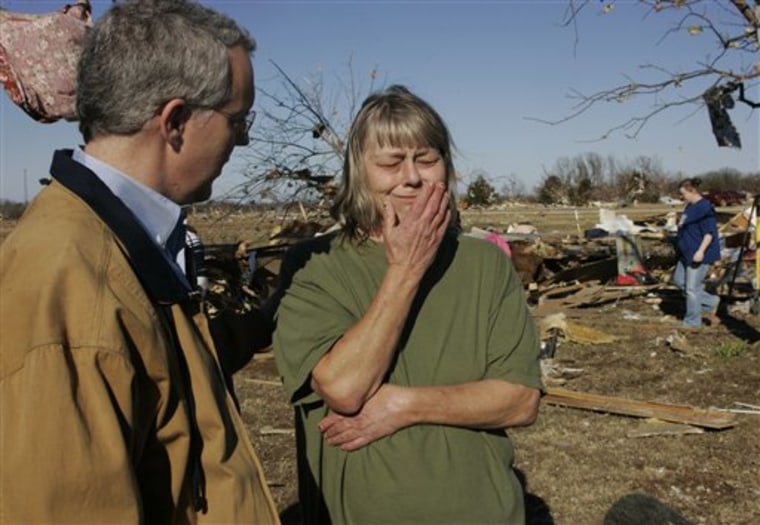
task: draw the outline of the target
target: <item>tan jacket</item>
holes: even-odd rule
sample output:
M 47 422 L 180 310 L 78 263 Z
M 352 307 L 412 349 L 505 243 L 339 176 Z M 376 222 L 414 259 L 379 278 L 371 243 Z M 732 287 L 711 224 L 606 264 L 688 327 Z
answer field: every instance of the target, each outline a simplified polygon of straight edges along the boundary
M 204 317 L 190 300 L 164 307 L 172 316 L 181 351 L 171 342 L 171 323 L 161 319 L 160 307 L 146 293 L 139 262 L 129 261 L 123 241 L 76 195 L 56 181 L 40 194 L 0 250 L 0 523 L 278 523 L 278 516 L 258 459 L 224 383 Z M 208 513 L 196 513 L 192 508 L 194 454 L 191 446 L 194 418 L 197 423 L 202 479 Z

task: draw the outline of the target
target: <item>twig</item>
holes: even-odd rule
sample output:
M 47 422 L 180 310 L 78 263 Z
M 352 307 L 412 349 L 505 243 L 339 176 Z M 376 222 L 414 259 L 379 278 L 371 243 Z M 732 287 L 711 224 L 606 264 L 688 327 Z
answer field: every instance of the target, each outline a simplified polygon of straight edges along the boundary
M 732 407 L 726 408 L 720 408 L 716 410 L 724 412 L 736 413 L 741 414 L 749 414 L 760 415 L 760 406 L 739 402 L 733 402 Z
M 265 426 L 260 429 L 259 434 L 262 435 L 295 435 L 295 430 L 291 428 L 276 428 L 269 426 Z
M 247 378 L 243 378 L 245 382 L 249 383 L 265 385 L 272 386 L 282 386 L 282 382 L 280 381 L 269 380 L 255 379 Z

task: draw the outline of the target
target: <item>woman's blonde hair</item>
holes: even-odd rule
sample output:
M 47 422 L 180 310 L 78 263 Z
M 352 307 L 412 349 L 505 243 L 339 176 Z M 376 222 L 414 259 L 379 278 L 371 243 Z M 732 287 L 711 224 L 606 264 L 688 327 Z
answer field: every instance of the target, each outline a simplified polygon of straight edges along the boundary
M 364 154 L 370 145 L 401 147 L 428 147 L 439 151 L 444 163 L 446 175 L 445 181 L 451 195 L 452 226 L 459 224 L 454 215 L 456 211 L 453 190 L 455 183 L 455 173 L 452 155 L 453 143 L 448 129 L 440 115 L 425 101 L 403 86 L 395 85 L 370 96 L 364 101 L 350 128 L 345 152 L 342 184 L 331 210 L 333 217 L 343 223 L 343 235 L 350 240 L 361 242 L 365 240 L 382 225 L 383 216 L 368 188 L 364 158 Z

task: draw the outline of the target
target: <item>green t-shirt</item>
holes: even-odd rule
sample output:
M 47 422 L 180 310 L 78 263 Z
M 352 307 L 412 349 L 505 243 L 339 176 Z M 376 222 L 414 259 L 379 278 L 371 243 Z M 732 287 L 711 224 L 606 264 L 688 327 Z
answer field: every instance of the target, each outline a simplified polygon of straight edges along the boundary
M 301 503 L 307 523 L 405 524 L 518 523 L 524 522 L 523 493 L 512 468 L 513 449 L 505 432 L 426 424 L 410 426 L 354 452 L 345 452 L 324 442 L 316 426 L 329 409 L 310 388 L 310 373 L 318 361 L 366 311 L 388 268 L 383 246 L 370 241 L 358 247 L 335 238 L 318 241 L 319 248 L 300 249 L 299 267 L 279 306 L 274 342 L 276 362 L 296 412 L 299 459 L 308 463 L 308 472 L 299 472 Z M 495 245 L 465 236 L 445 238 L 435 261 L 423 280 L 386 381 L 403 386 L 449 385 L 485 379 L 499 379 L 540 389 L 539 343 L 519 279 L 509 258 Z M 327 508 L 329 519 L 317 514 Z

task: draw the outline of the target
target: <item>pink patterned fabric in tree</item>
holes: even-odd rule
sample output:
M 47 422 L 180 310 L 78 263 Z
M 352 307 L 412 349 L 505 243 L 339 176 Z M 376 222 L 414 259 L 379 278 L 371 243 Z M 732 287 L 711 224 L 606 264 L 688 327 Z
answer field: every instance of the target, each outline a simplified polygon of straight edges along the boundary
M 34 15 L 0 10 L 0 80 L 11 99 L 29 115 L 39 122 L 53 122 L 59 119 L 75 120 L 76 70 L 81 47 L 87 28 L 92 25 L 90 0 L 79 0 L 76 4 L 64 6 L 57 12 Z

